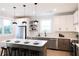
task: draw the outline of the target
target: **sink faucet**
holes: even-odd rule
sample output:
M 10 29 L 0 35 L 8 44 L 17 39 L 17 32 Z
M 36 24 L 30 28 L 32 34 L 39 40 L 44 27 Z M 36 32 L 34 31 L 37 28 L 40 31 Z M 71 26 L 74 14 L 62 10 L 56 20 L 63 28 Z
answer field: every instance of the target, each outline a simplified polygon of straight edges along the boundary
M 38 35 L 40 38 L 40 33 Z
M 48 33 L 44 32 L 46 38 L 47 35 L 47 34 Z

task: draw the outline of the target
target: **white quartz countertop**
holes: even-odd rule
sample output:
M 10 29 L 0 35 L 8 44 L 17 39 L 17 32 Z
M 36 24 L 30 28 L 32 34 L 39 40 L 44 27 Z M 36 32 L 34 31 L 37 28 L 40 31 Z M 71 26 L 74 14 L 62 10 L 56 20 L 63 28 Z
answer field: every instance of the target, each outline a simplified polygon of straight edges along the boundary
M 79 44 L 77 43 L 76 42 L 76 46 L 79 47 Z
M 14 44 L 21 45 L 34 46 L 40 47 L 44 46 L 47 42 L 47 40 L 38 40 L 26 39 L 27 40 L 23 39 L 10 39 L 2 41 L 3 43 L 10 44 Z M 15 41 L 19 41 L 19 43 L 15 43 Z M 26 44 L 23 43 L 26 42 L 30 42 Z M 39 44 L 34 44 L 34 43 L 38 43 Z M 10 42 L 7 42 L 8 41 Z

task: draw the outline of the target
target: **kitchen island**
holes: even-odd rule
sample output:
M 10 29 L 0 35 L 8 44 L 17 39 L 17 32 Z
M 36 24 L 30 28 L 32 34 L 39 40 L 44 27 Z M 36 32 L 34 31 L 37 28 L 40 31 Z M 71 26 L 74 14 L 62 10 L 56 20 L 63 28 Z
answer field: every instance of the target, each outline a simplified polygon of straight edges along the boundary
M 19 48 L 20 51 L 22 51 L 23 50 L 25 52 L 24 50 L 27 50 L 26 54 L 27 53 L 27 55 L 29 55 L 29 56 L 46 56 L 47 55 L 47 41 L 46 40 L 33 40 L 33 39 L 31 40 L 31 39 L 8 39 L 8 40 L 4 40 L 4 41 L 2 41 L 2 43 L 6 44 L 7 47 L 9 47 L 9 48 Z M 23 49 L 25 49 L 23 50 Z M 28 52 L 28 51 L 30 51 Z M 22 54 L 21 55 L 22 55 Z

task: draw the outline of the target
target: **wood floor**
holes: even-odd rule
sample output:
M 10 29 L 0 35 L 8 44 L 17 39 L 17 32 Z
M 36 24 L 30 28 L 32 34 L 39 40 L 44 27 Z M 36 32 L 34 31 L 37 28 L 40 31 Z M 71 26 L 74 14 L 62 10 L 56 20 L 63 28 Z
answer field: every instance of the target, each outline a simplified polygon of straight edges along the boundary
M 48 48 L 47 52 L 47 56 L 70 56 L 70 52 L 65 51 L 53 50 L 49 50 Z
M 47 56 L 70 56 L 70 53 L 66 51 L 52 50 L 48 49 L 47 50 Z M 0 48 L 0 52 L 1 54 L 1 50 Z

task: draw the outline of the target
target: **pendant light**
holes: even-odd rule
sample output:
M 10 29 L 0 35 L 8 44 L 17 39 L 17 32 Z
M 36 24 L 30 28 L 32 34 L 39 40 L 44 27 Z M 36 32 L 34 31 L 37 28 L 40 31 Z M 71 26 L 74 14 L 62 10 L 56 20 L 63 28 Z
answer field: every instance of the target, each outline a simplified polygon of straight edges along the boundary
M 23 27 L 26 29 L 24 31 L 25 35 L 24 36 L 26 40 L 27 36 L 27 28 L 26 23 L 28 23 L 24 20 L 23 22 L 22 20 L 22 24 L 26 26 L 20 26 Z M 25 10 L 26 12 L 26 5 L 23 5 L 24 11 L 24 19 L 26 19 L 25 16 L 26 18 L 25 12 L 26 14 Z
M 36 13 L 37 3 L 34 3 L 35 7 L 35 15 L 34 15 L 36 19 L 37 16 Z M 35 18 L 34 22 L 36 25 L 38 22 L 37 18 L 36 20 Z
M 23 5 L 24 9 L 24 17 L 25 19 L 25 15 L 26 11 L 25 13 L 26 9 L 26 5 Z M 24 21 L 21 23 L 25 24 L 28 22 Z
M 14 11 L 14 20 L 15 18 L 15 11 L 16 7 L 15 6 L 13 7 Z M 13 24 L 17 24 L 18 23 L 14 21 Z

